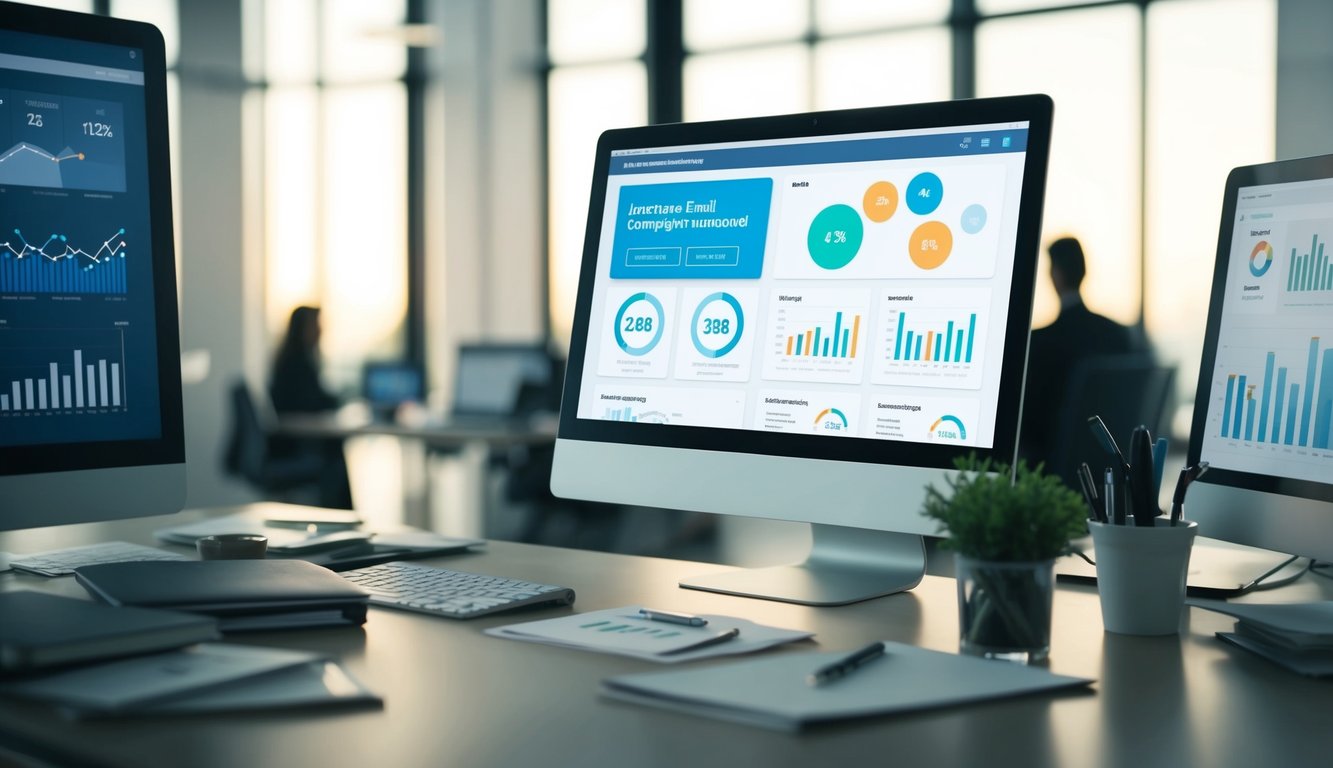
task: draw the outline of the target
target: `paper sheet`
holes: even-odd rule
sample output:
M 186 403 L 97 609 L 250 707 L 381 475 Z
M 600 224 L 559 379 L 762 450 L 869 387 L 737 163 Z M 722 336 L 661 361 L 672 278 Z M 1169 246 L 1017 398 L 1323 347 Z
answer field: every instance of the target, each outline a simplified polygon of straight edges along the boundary
M 708 622 L 707 626 L 697 627 L 645 619 L 637 615 L 641 606 L 635 605 L 487 629 L 485 633 L 495 636 L 578 649 L 611 653 L 663 663 L 671 663 L 753 652 L 786 643 L 813 637 L 813 633 L 761 625 L 744 619 L 721 615 L 702 615 Z M 683 650 L 733 629 L 739 630 L 737 637 L 690 650 Z

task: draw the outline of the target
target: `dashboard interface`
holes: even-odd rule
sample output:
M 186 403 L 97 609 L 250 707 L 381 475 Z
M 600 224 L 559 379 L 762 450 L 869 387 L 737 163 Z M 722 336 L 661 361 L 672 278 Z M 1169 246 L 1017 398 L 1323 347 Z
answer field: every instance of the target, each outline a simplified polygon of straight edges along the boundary
M 151 242 L 143 51 L 131 48 L 0 30 L 0 246 L 0 447 L 159 438 L 162 433 Z
M 776 140 L 614 150 L 610 157 L 577 414 L 580 419 L 679 425 L 992 448 L 1029 125 L 1021 122 Z
M 1219 468 L 1286 479 L 1328 483 L 1333 476 L 1333 248 L 1326 247 L 1328 237 L 1333 235 L 1333 178 L 1239 188 L 1237 196 L 1216 349 L 1208 397 L 1208 411 L 1200 458 Z

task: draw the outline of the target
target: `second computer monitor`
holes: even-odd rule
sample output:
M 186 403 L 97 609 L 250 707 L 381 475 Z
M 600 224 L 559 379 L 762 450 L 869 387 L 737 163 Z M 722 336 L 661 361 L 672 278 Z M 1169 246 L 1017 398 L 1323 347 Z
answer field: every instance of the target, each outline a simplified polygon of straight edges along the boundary
M 812 558 L 796 569 L 740 573 L 732 582 L 688 585 L 815 604 L 845 602 L 914 586 L 923 566 L 920 535 L 937 529 L 919 514 L 926 483 L 941 483 L 955 458 L 971 452 L 1009 462 L 1014 455 L 1033 294 L 1052 106 L 1046 97 L 1032 96 L 607 131 L 599 143 L 552 484 L 557 495 L 814 523 Z

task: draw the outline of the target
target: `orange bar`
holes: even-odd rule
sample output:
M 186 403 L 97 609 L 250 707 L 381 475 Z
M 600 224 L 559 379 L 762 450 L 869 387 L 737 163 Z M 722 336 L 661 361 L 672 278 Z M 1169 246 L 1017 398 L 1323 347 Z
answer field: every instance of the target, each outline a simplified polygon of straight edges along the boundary
M 925 360 L 932 360 L 932 345 L 934 336 L 933 331 L 929 331 L 927 337 L 925 348 Z
M 856 358 L 857 346 L 859 335 L 859 331 L 860 315 L 855 315 L 854 320 L 851 337 L 850 357 Z
M 793 345 L 794 338 L 789 335 L 786 347 L 786 355 L 792 355 Z
M 805 334 L 805 354 L 813 356 L 813 330 L 808 330 Z

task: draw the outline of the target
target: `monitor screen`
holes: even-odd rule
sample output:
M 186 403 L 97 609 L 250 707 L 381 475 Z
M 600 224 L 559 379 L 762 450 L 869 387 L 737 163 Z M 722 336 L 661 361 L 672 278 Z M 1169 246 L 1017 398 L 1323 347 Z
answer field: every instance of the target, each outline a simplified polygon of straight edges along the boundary
M 516 415 L 523 386 L 546 388 L 552 375 L 552 361 L 543 344 L 499 344 L 465 344 L 460 346 L 457 360 L 456 383 L 452 411 L 454 415 L 505 417 Z
M 578 328 L 583 346 L 576 405 L 577 418 L 759 434 L 735 439 L 758 447 L 773 433 L 808 439 L 790 445 L 827 456 L 833 441 L 997 449 L 1005 460 L 1012 458 L 1013 426 L 997 429 L 1005 344 L 1010 330 L 1011 290 L 1029 123 L 1019 121 L 667 146 L 624 146 L 610 152 L 595 235 L 596 256 L 587 321 Z M 855 447 L 842 453 L 873 458 L 875 448 Z M 1027 316 L 1015 331 L 1025 335 Z
M 1195 398 L 1187 466 L 1208 462 L 1209 470 L 1190 486 L 1182 508 L 1185 517 L 1198 521 L 1202 536 L 1318 559 L 1333 560 L 1333 372 L 1333 251 L 1324 244 L 1333 234 L 1333 155 L 1233 168 L 1224 195 L 1206 331 Z
M 920 512 L 927 484 L 945 481 L 955 459 L 970 452 L 1008 464 L 1015 456 L 1050 130 L 1051 101 L 1041 95 L 625 129 L 605 133 L 599 143 L 552 480 L 556 495 L 812 523 L 812 554 L 802 565 L 689 581 L 684 586 L 819 605 L 839 604 L 912 587 L 925 569 L 921 535 L 938 531 Z
M 40 476 L 37 482 L 73 485 L 60 472 L 183 464 L 179 347 L 165 108 L 165 75 L 160 34 L 149 25 L 7 5 L 0 17 L 0 478 L 13 493 L 39 486 L 19 484 L 20 476 Z M 82 510 L 51 497 L 44 512 L 14 510 L 28 524 L 94 517 L 130 499 L 99 501 Z M 167 512 L 146 493 L 139 496 L 148 511 Z M 96 494 L 96 483 L 79 486 Z
M 422 402 L 425 396 L 424 387 L 424 378 L 419 367 L 411 363 L 403 362 L 372 362 L 365 365 L 363 371 L 363 396 L 373 408 L 391 408 L 409 402 Z

